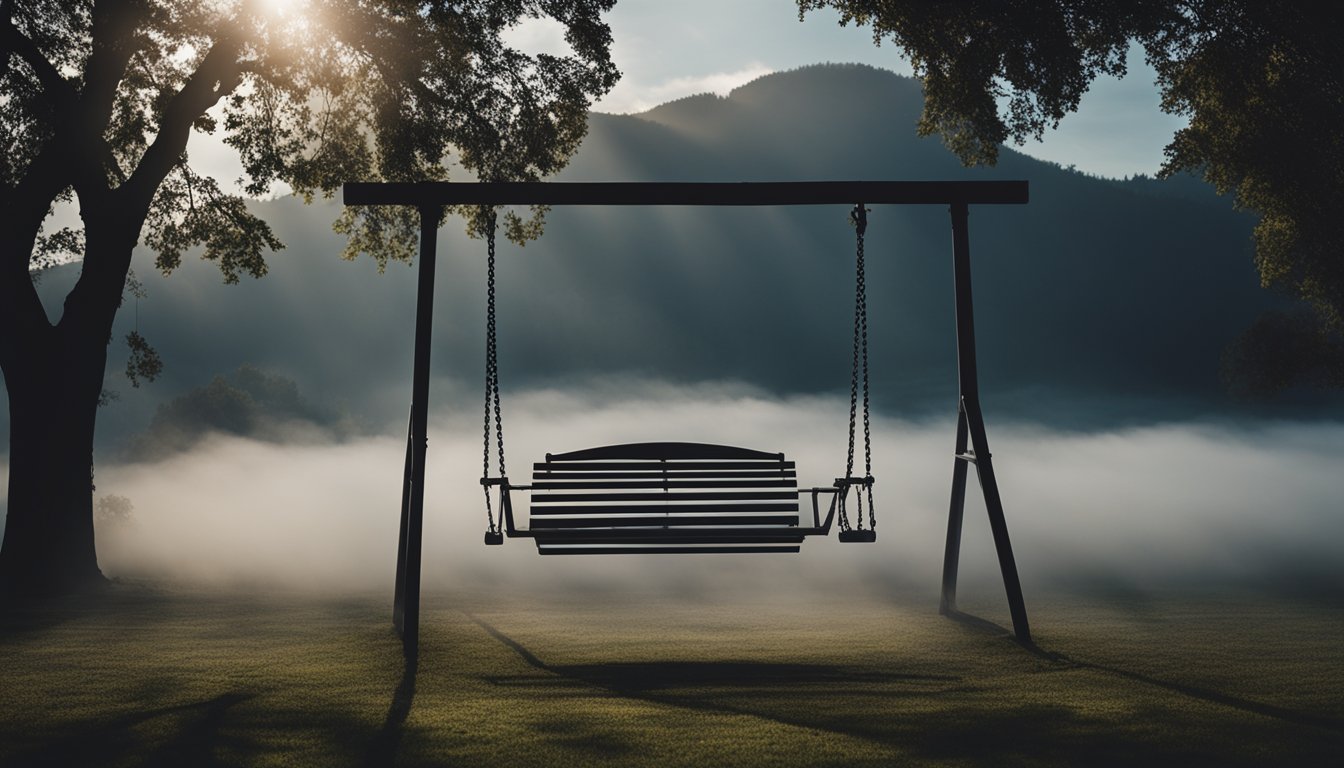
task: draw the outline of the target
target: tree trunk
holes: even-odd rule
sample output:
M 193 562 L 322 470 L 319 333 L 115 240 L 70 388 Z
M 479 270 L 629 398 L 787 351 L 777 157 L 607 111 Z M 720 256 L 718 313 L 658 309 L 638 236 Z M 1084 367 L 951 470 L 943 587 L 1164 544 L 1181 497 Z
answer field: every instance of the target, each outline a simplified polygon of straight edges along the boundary
M 54 327 L 45 343 L 26 343 L 13 365 L 4 370 L 10 405 L 10 443 L 7 522 L 0 551 L 0 595 L 23 598 L 62 594 L 102 580 L 96 558 L 92 517 L 92 455 L 95 416 L 106 356 L 106 344 L 90 344 Z
M 0 596 L 22 599 L 59 595 L 102 582 L 94 542 L 92 491 L 94 429 L 112 327 L 140 221 L 109 204 L 104 214 L 95 220 L 84 212 L 87 245 L 81 278 L 67 297 L 60 321 L 54 326 L 44 320 L 27 323 L 27 332 L 11 340 L 1 363 L 10 402 L 10 465 L 7 520 L 0 552 Z

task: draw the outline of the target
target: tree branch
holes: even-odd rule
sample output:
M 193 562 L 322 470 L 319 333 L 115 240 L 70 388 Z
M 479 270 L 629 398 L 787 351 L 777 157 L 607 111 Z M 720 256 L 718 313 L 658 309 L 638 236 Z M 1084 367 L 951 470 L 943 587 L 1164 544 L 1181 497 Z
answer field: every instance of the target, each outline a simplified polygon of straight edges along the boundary
M 75 102 L 76 93 L 73 87 L 55 68 L 34 44 L 15 27 L 9 17 L 10 9 L 6 8 L 0 23 L 0 52 L 7 63 L 9 56 L 16 54 L 32 68 L 43 88 L 49 93 L 59 112 L 69 114 Z
M 141 46 L 135 35 L 136 26 L 147 16 L 144 4 L 135 0 L 114 3 L 100 2 L 94 5 L 92 25 L 92 51 L 85 69 L 85 83 L 79 98 L 80 129 L 91 138 L 101 138 L 111 117 L 118 87 L 125 75 L 131 59 Z
M 159 185 L 176 164 L 185 150 L 193 123 L 221 99 L 233 91 L 242 81 L 242 68 L 238 60 L 241 44 L 233 30 L 218 39 L 179 92 L 169 101 L 155 139 L 128 180 L 118 190 L 118 195 L 126 198 L 136 211 L 146 211 Z
M 231 26 L 217 39 L 196 70 L 166 105 L 154 139 L 125 183 L 114 190 L 96 189 L 93 194 L 108 198 L 95 204 L 98 211 L 83 215 L 90 241 L 80 278 L 67 297 L 60 327 L 99 327 L 114 314 L 133 248 L 161 183 L 182 158 L 194 122 L 223 97 L 235 89 L 242 79 L 238 58 L 242 37 Z M 104 234 L 97 249 L 92 246 L 93 231 L 90 227 L 90 215 L 95 218 Z M 108 211 L 115 211 L 118 218 L 114 221 L 107 219 Z
M 50 330 L 51 326 L 32 280 L 29 265 L 41 222 L 45 217 L 49 202 L 38 208 L 32 197 L 19 197 L 20 188 L 0 197 L 3 206 L 0 210 L 0 367 L 7 369 L 14 361 L 14 355 L 19 346 L 39 333 Z M 35 165 L 42 162 L 40 155 Z
M 53 202 L 62 191 L 72 185 L 71 170 L 64 144 L 52 140 L 46 142 L 37 156 L 28 166 L 21 181 L 3 197 L 3 211 L 0 215 L 4 235 L 22 233 L 25 238 L 30 230 L 35 238 Z M 13 267 L 27 272 L 32 251 L 15 251 L 0 258 L 0 269 L 10 268 L 9 260 L 14 259 Z
M 93 199 L 106 193 L 109 186 L 108 175 L 113 175 L 117 184 L 125 181 L 105 134 L 112 115 L 118 88 L 126 74 L 130 61 L 142 45 L 135 35 L 137 25 L 147 16 L 147 9 L 141 0 L 102 1 L 95 4 L 93 11 L 91 55 L 85 67 L 84 84 L 76 105 L 77 117 L 67 129 L 75 138 L 69 143 L 75 156 L 72 166 L 73 182 L 81 198 Z

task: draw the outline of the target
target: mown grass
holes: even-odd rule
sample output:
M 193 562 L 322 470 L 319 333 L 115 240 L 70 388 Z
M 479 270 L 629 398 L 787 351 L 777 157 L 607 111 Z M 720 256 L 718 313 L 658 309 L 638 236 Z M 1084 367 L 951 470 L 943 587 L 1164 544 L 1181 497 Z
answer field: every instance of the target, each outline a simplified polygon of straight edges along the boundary
M 1035 599 L 1032 607 L 1038 647 L 1025 649 L 988 620 L 940 618 L 925 601 L 859 595 L 823 602 L 747 599 L 696 600 L 658 595 L 603 597 L 426 595 L 421 662 L 413 672 L 404 667 L 384 596 L 337 599 L 300 594 L 266 595 L 119 585 L 105 593 L 37 611 L 10 613 L 0 633 L 0 765 L 505 765 L 514 766 L 613 763 L 636 765 L 1339 765 L 1344 759 L 1344 613 L 1336 607 L 1235 596 Z

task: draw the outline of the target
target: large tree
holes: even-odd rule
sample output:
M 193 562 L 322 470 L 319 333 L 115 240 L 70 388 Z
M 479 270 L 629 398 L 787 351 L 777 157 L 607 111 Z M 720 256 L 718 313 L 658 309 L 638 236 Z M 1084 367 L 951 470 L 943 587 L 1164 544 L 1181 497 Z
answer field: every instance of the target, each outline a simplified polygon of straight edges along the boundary
M 350 180 L 442 180 L 454 163 L 480 179 L 533 180 L 562 168 L 585 133 L 587 109 L 619 76 L 609 57 L 610 31 L 601 16 L 615 0 L 467 0 L 463 2 L 380 0 L 0 0 L 0 366 L 9 395 L 11 423 L 8 516 L 0 558 L 0 593 L 53 594 L 101 579 L 94 550 L 91 490 L 93 438 L 113 322 L 138 242 L 155 250 L 159 269 L 170 273 L 190 248 L 217 263 L 227 281 L 266 273 L 266 253 L 282 247 L 266 224 L 250 213 L 246 200 L 190 164 L 187 151 L 193 133 L 220 133 L 243 161 L 246 194 L 261 195 L 282 184 L 310 200 Z M 416 229 L 396 208 L 346 213 L 336 227 L 350 235 L 348 254 L 366 250 L 380 259 L 410 259 Z M 33 272 L 66 252 L 82 259 L 81 272 L 56 321 L 50 322 L 34 287 Z M 570 49 L 565 55 L 529 55 L 506 44 L 507 30 L 529 17 L 560 24 Z M 61 202 L 77 204 L 82 226 L 53 231 L 43 225 Z M 132 337 L 132 372 L 154 373 L 155 359 L 142 339 Z M 513 236 L 525 238 L 540 220 L 538 211 L 530 220 L 512 219 Z
M 1092 81 L 1100 74 L 1125 75 L 1127 51 L 1137 42 L 1155 69 L 1165 111 L 1190 118 L 1168 146 L 1162 175 L 1185 171 L 1200 173 L 1222 193 L 1231 192 L 1237 205 L 1260 214 L 1254 233 L 1255 257 L 1263 283 L 1293 291 L 1316 308 L 1313 322 L 1270 315 L 1242 341 L 1232 357 L 1251 368 L 1263 390 L 1308 380 L 1335 386 L 1344 385 L 1340 364 L 1344 316 L 1344 152 L 1339 126 L 1344 125 L 1344 12 L 1335 4 L 1286 0 L 1015 0 L 955 0 L 797 0 L 800 15 L 828 6 L 840 12 L 842 24 L 870 25 L 875 42 L 890 40 L 907 55 L 924 84 L 926 100 L 919 133 L 940 133 L 965 163 L 994 163 L 1001 142 L 1039 136 L 1076 108 Z

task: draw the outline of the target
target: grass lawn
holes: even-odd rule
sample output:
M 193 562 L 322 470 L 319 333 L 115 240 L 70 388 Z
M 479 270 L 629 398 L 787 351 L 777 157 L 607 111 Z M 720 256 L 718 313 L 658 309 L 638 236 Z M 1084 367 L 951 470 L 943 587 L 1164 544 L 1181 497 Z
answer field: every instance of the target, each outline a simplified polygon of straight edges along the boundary
M 343 598 L 249 593 L 120 584 L 102 594 L 34 612 L 8 614 L 0 628 L 0 766 L 558 765 L 608 763 L 651 765 L 1344 765 L 1344 609 L 1241 595 L 1167 595 L 1116 599 L 1028 596 L 1038 649 L 1023 648 L 996 624 L 982 619 L 938 617 L 935 596 L 846 596 L 824 602 L 736 598 L 710 602 L 653 594 L 577 598 L 511 595 L 494 600 L 452 593 L 426 594 L 419 669 L 405 671 L 384 595 Z M 998 621 L 1003 607 L 988 600 L 967 609 Z

